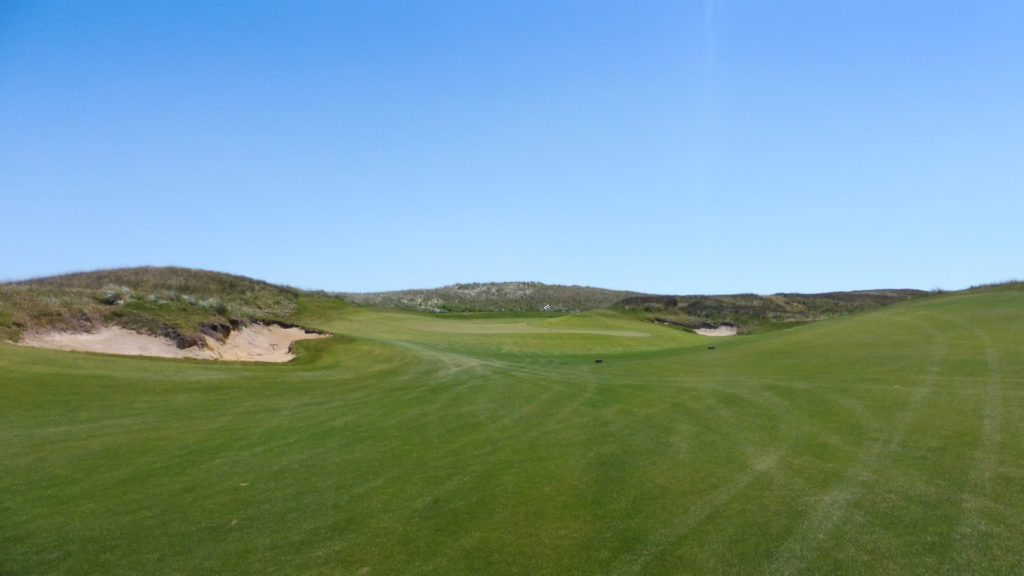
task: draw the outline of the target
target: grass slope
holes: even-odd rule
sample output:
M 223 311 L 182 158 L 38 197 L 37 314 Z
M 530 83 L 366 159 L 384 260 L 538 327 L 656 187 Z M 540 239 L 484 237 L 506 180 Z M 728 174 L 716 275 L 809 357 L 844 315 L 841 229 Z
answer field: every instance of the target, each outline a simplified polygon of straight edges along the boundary
M 1024 292 L 1014 286 L 974 293 L 943 295 L 783 331 L 714 341 L 611 310 L 547 317 L 454 318 L 352 307 L 336 300 L 298 295 L 295 319 L 345 336 L 299 343 L 303 356 L 288 365 L 224 364 L 59 352 L 0 345 L 0 574 L 143 574 L 224 573 L 309 574 L 1008 574 L 1024 567 L 1024 356 Z
M 99 326 L 111 324 L 150 334 L 167 336 L 178 341 L 181 346 L 201 344 L 203 330 L 214 336 L 218 335 L 217 327 L 228 327 L 253 321 L 276 322 L 287 321 L 293 316 L 300 291 L 236 275 L 174 267 L 139 267 L 78 273 L 11 283 L 0 284 L 0 339 L 16 340 L 24 330 L 50 330 L 89 331 Z

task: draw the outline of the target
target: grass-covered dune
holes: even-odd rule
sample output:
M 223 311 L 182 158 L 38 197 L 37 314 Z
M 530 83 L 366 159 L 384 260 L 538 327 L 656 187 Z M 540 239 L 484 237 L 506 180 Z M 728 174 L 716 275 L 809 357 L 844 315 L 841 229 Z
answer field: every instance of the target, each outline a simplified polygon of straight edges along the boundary
M 863 574 L 1013 574 L 1024 564 L 1024 289 L 1017 284 L 918 299 L 786 330 L 715 340 L 654 323 L 621 308 L 570 315 L 473 317 L 363 308 L 308 293 L 296 293 L 293 321 L 339 335 L 298 344 L 300 358 L 282 366 L 122 357 L 0 346 L 0 574 Z
M 576 312 L 607 307 L 623 299 L 644 296 L 637 292 L 581 286 L 551 285 L 538 282 L 496 282 L 492 283 L 464 283 L 429 289 L 358 293 L 341 293 L 337 295 L 356 304 L 432 312 L 537 312 L 545 309 L 563 312 Z
M 457 284 L 433 289 L 367 293 L 340 293 L 335 295 L 355 304 L 439 313 L 520 312 L 537 312 L 546 308 L 558 312 L 580 312 L 612 306 L 642 314 L 650 321 L 692 329 L 723 324 L 738 325 L 745 334 L 789 327 L 880 307 L 931 294 L 920 290 L 898 289 L 867 290 L 810 294 L 784 293 L 769 295 L 744 294 L 726 295 L 656 295 L 581 286 L 550 285 L 536 282 L 504 282 Z
M 809 294 L 783 293 L 768 295 L 749 294 L 668 296 L 639 295 L 625 298 L 615 304 L 626 310 L 641 310 L 653 321 L 665 324 L 692 327 L 725 323 L 737 325 L 746 333 L 793 327 L 797 325 L 860 312 L 915 298 L 927 296 L 930 292 L 906 289 L 883 289 Z
M 299 290 L 236 275 L 178 267 L 138 267 L 75 273 L 0 284 L 0 338 L 17 341 L 23 331 L 32 330 L 90 331 L 105 325 L 119 326 L 143 333 L 170 337 L 183 347 L 201 344 L 203 331 L 216 335 L 216 329 L 225 329 L 250 322 L 289 322 L 294 316 Z

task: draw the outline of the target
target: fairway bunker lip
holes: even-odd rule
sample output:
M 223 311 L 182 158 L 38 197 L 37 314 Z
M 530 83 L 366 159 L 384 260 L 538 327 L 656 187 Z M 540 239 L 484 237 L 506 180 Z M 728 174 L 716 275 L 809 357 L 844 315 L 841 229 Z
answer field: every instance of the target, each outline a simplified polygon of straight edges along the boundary
M 251 324 L 233 331 L 223 340 L 204 335 L 205 345 L 181 348 L 169 338 L 138 333 L 118 326 L 106 326 L 92 332 L 70 332 L 58 331 L 25 333 L 17 345 L 71 351 L 168 358 L 189 358 L 214 360 L 268 362 L 281 363 L 296 358 L 291 346 L 295 341 L 328 337 L 332 335 L 292 325 L 262 324 Z

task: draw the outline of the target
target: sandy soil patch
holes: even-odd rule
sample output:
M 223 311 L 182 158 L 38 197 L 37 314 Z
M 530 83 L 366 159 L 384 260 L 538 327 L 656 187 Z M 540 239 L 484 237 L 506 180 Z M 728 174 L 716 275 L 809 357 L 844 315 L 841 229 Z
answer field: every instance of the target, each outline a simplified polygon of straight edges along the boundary
M 115 326 L 105 327 L 93 333 L 79 333 L 57 332 L 24 334 L 18 344 L 28 346 L 54 349 L 126 355 L 139 355 L 172 358 L 192 358 L 246 361 L 285 362 L 295 357 L 289 350 L 293 341 L 323 337 L 327 335 L 316 333 L 308 333 L 301 328 L 286 328 L 279 326 L 251 325 L 236 330 L 222 343 L 206 337 L 207 348 L 193 347 L 180 350 L 171 339 L 141 334 Z
M 286 328 L 279 326 L 251 325 L 242 328 L 232 333 L 223 345 L 208 339 L 208 346 L 220 354 L 219 359 L 276 362 L 285 362 L 295 357 L 290 349 L 293 342 L 300 340 L 322 338 L 328 335 L 316 333 L 307 333 L 304 329 L 296 327 Z
M 723 325 L 713 328 L 699 328 L 694 330 L 695 333 L 700 335 L 716 337 L 731 336 L 738 334 L 738 327 L 733 325 Z

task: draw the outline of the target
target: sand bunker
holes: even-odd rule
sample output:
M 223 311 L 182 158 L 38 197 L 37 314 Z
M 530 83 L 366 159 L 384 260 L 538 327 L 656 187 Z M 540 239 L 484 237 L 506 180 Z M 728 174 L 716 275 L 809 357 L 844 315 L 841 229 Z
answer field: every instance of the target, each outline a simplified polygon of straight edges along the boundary
M 713 328 L 699 328 L 694 330 L 694 332 L 700 335 L 717 337 L 726 336 L 733 336 L 738 334 L 738 326 L 732 325 L 721 325 Z
M 91 333 L 51 332 L 47 333 L 25 334 L 17 344 L 29 346 L 55 349 L 127 355 L 140 355 L 173 358 L 189 358 L 273 362 L 285 362 L 295 357 L 290 349 L 293 341 L 325 337 L 328 335 L 317 333 L 310 333 L 299 327 L 286 328 L 279 326 L 251 325 L 234 330 L 224 343 L 206 336 L 206 348 L 193 347 L 180 350 L 171 339 L 141 334 L 118 327 L 110 326 Z

